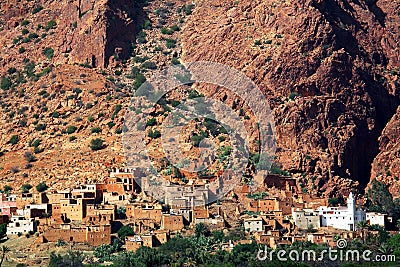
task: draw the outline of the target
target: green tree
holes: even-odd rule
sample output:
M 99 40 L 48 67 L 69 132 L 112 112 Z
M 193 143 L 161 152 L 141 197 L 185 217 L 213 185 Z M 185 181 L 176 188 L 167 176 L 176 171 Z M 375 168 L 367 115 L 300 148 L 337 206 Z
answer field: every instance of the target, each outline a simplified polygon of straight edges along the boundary
M 44 182 L 40 182 L 36 187 L 36 188 L 38 192 L 42 192 L 46 190 L 48 187 Z
M 4 194 L 5 193 L 9 193 L 12 189 L 12 187 L 8 185 L 5 185 L 3 189 Z
M 205 236 L 209 234 L 209 230 L 207 226 L 203 223 L 198 223 L 197 225 L 196 223 L 195 230 L 195 236 L 197 237 L 201 237 L 199 236 L 203 235 Z
M 392 194 L 389 191 L 385 183 L 379 181 L 375 179 L 372 182 L 371 188 L 368 190 L 367 195 L 368 200 L 367 201 L 368 209 L 371 211 L 386 213 L 393 217 L 396 221 L 399 217 L 399 206 L 394 203 Z
M 29 191 L 32 187 L 32 185 L 28 184 L 23 184 L 21 187 L 22 192 L 25 193 L 29 192 Z
M 79 251 L 73 251 L 69 250 L 66 255 L 55 254 L 57 253 L 51 251 L 50 256 L 50 260 L 49 267 L 78 267 L 82 267 L 84 266 L 82 262 L 84 261 L 85 257 L 83 253 Z
M 124 225 L 126 226 L 122 226 L 119 230 L 118 233 L 118 237 L 123 241 L 125 241 L 125 237 L 128 236 L 136 235 L 135 234 L 133 228 L 127 225 Z

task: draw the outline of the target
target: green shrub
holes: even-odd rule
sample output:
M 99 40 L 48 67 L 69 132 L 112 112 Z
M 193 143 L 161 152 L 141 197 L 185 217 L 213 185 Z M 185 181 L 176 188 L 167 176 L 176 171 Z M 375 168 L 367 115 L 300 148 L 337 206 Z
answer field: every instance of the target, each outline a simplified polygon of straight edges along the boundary
M 174 57 L 171 59 L 171 63 L 174 65 L 179 65 L 180 64 L 180 60 L 178 58 Z
M 2 76 L 0 84 L 1 89 L 3 90 L 7 90 L 12 86 L 12 82 L 11 79 L 6 76 Z
M 161 33 L 164 34 L 170 35 L 173 34 L 174 31 L 170 29 L 164 28 L 165 27 L 161 28 Z
M 191 137 L 191 141 L 192 141 L 194 147 L 199 147 L 200 143 L 204 138 L 203 136 L 202 136 L 195 135 Z
M 37 126 L 36 124 L 35 130 L 38 131 L 42 131 L 46 129 L 47 125 L 45 124 L 38 124 Z
M 143 29 L 149 30 L 153 27 L 151 27 L 151 22 L 149 20 L 145 20 L 143 24 Z
M 21 54 L 25 52 L 26 51 L 24 47 L 20 47 L 18 50 L 19 54 Z
M 39 139 L 35 138 L 37 139 L 33 139 L 29 142 L 29 146 L 32 147 L 38 147 L 40 144 L 42 140 L 40 139 Z
M 36 187 L 36 188 L 38 192 L 42 192 L 46 190 L 48 187 L 44 182 L 40 182 Z
M 185 5 L 182 7 L 182 11 L 187 15 L 191 15 L 192 13 L 192 9 L 193 11 L 194 5 L 192 4 L 187 4 L 189 5 Z
M 295 92 L 291 92 L 288 97 L 290 100 L 294 100 L 296 98 L 301 96 L 299 93 Z
M 56 22 L 53 20 L 52 20 L 48 22 L 45 28 L 46 32 L 47 31 L 51 29 L 56 26 Z
M 28 184 L 23 184 L 21 187 L 22 192 L 25 193 L 29 192 L 29 191 L 32 187 L 32 185 Z
M 12 187 L 8 185 L 5 185 L 3 189 L 4 194 L 5 193 L 9 193 L 8 192 L 12 191 Z
M 167 40 L 166 38 L 166 47 L 169 48 L 175 48 L 176 46 L 176 42 L 178 42 L 174 39 L 172 39 L 168 38 Z
M 27 162 L 32 162 L 36 161 L 36 157 L 29 151 L 27 151 L 24 153 L 24 157 Z
M 169 28 L 174 31 L 179 31 L 180 30 L 178 26 L 176 25 L 174 25 Z
M 113 115 L 114 118 L 121 110 L 122 108 L 122 105 L 121 104 L 117 104 L 115 107 Z
M 136 91 L 144 82 L 146 82 L 146 79 L 144 75 L 140 73 L 136 76 L 133 86 Z
M 101 133 L 101 131 L 102 131 L 100 127 L 92 127 L 91 129 L 91 133 Z
M 54 54 L 54 50 L 52 48 L 48 47 L 46 49 L 45 47 L 42 51 L 42 54 L 45 56 L 50 60 L 53 58 Z
M 50 115 L 52 118 L 59 118 L 60 117 L 60 113 L 57 111 L 52 112 Z
M 179 106 L 180 105 L 180 101 L 174 100 L 172 100 L 171 103 L 172 106 L 175 107 Z
M 30 22 L 28 20 L 24 20 L 22 21 L 21 22 L 21 26 L 25 26 L 29 24 Z
M 147 120 L 146 125 L 147 126 L 152 126 L 156 125 L 157 122 L 155 118 L 151 118 Z
M 153 69 L 151 70 L 157 69 L 157 65 L 153 62 L 151 61 L 148 61 L 144 62 L 141 66 L 142 68 L 147 69 Z
M 33 39 L 35 39 L 39 37 L 40 36 L 36 33 L 30 33 L 28 36 L 28 38 Z
M 100 150 L 104 148 L 104 140 L 103 140 L 99 138 L 95 138 L 97 139 L 92 139 L 90 144 L 90 148 L 94 151 Z
M 151 138 L 156 139 L 160 137 L 161 137 L 161 132 L 157 130 L 154 131 L 150 129 L 148 132 L 148 136 Z
M 76 136 L 70 136 L 69 139 L 70 143 L 71 142 L 77 139 Z
M 9 143 L 13 145 L 17 144 L 19 141 L 19 136 L 17 135 L 13 135 L 8 142 Z
M 25 35 L 29 33 L 29 31 L 25 28 L 24 27 L 21 31 L 22 34 Z
M 43 7 L 39 5 L 40 6 L 35 7 L 32 11 L 32 14 L 35 14 L 41 11 L 42 9 L 43 11 Z
M 112 121 L 111 121 L 107 123 L 107 125 L 109 128 L 109 129 L 113 128 L 116 124 Z
M 72 125 L 70 126 L 68 126 L 66 130 L 66 132 L 67 134 L 71 134 L 75 132 L 77 129 L 77 127 Z

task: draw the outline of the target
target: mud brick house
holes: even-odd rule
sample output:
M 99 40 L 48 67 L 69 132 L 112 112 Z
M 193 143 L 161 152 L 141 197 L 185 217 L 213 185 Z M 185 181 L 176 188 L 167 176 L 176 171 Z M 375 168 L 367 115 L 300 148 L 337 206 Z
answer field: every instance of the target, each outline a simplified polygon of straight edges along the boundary
M 111 224 L 113 220 L 112 219 L 112 215 L 110 214 L 100 214 L 96 215 L 92 214 L 94 215 L 88 215 L 81 221 L 87 225 L 106 224 Z
M 311 209 L 303 209 L 299 210 L 293 210 L 292 216 L 294 223 L 298 229 L 310 229 L 308 228 L 318 229 L 320 226 L 320 217 L 318 213 L 319 212 L 315 212 Z
M 77 199 L 83 199 L 92 200 L 92 203 L 101 203 L 102 201 L 102 195 L 104 187 L 102 184 L 90 184 L 88 185 L 82 185 L 78 187 L 73 189 L 71 192 L 72 198 Z
M 139 169 L 131 169 L 127 168 L 125 169 L 115 169 L 111 172 L 109 177 L 105 181 L 105 191 L 117 193 L 118 195 L 126 197 L 126 194 L 130 194 L 134 192 L 141 190 L 134 179 L 141 177 L 142 173 Z
M 92 201 L 87 199 L 63 199 L 61 200 L 60 201 L 60 210 L 59 214 L 64 220 L 68 219 L 74 221 L 80 221 L 84 218 L 86 217 L 86 207 L 88 203 L 92 203 Z
M 262 199 L 256 200 L 249 202 L 248 206 L 248 210 L 254 212 L 265 212 L 276 211 L 280 210 L 280 201 L 276 198 L 270 198 L 266 199 Z
M 142 220 L 144 219 L 154 221 L 154 222 L 159 224 L 161 223 L 162 207 L 160 204 L 152 204 L 146 203 L 144 204 L 130 204 L 126 206 L 126 217 L 135 221 L 138 220 Z
M 145 235 L 127 236 L 125 240 L 126 247 L 126 251 L 136 251 L 139 247 L 143 246 L 150 247 L 150 248 L 154 247 L 154 237 L 152 234 L 149 234 Z
M 281 190 L 292 192 L 296 192 L 297 190 L 297 179 L 289 176 L 285 176 L 272 174 L 268 174 L 265 178 L 264 181 L 264 185 L 268 188 L 274 187 Z
M 161 229 L 165 230 L 176 231 L 180 230 L 184 228 L 183 220 L 183 216 L 182 215 L 174 214 L 162 214 L 161 227 Z
M 117 210 L 115 205 L 111 205 L 95 204 L 89 204 L 87 205 L 86 206 L 86 216 L 92 216 L 90 217 L 101 216 L 107 216 L 109 217 L 111 221 L 116 219 L 116 210 Z
M 16 203 L 16 195 L 10 195 L 0 194 L 0 215 L 6 215 L 9 217 L 11 217 L 11 215 L 16 213 L 17 208 Z
M 198 207 L 194 207 L 192 211 L 192 221 L 195 221 L 197 217 L 198 218 L 208 218 L 210 217 L 208 207 L 196 206 Z
M 49 201 L 47 201 L 51 204 L 59 204 L 61 199 L 68 199 L 72 198 L 72 195 L 71 190 L 61 190 L 59 191 L 55 191 L 48 193 L 47 197 Z
M 219 216 L 218 216 L 214 218 L 196 218 L 194 221 L 195 224 L 202 223 L 208 225 L 214 229 L 217 228 L 224 228 L 225 226 L 225 221 L 223 217 Z
M 75 227 L 70 224 L 62 224 L 58 227 L 49 227 L 41 236 L 43 243 L 48 242 L 56 242 L 60 239 L 66 242 L 84 243 L 86 242 L 93 246 L 98 246 L 104 244 L 111 244 L 111 225 L 95 225 L 87 226 L 87 225 Z
M 150 234 L 139 235 L 131 236 L 127 236 L 125 240 L 126 248 L 127 251 L 136 251 L 140 246 L 155 247 L 159 246 L 162 244 L 166 243 L 169 239 L 170 238 L 169 231 L 161 230 L 157 230 Z
M 46 193 L 44 192 L 40 192 L 42 193 L 21 193 L 16 199 L 16 205 L 18 209 L 23 209 L 26 205 L 33 204 L 44 204 L 49 203 L 49 200 Z
M 204 186 L 193 186 L 183 187 L 171 186 L 167 186 L 166 189 L 165 199 L 165 203 L 174 209 L 192 209 L 197 206 L 204 207 L 208 203 L 209 197 L 209 190 Z

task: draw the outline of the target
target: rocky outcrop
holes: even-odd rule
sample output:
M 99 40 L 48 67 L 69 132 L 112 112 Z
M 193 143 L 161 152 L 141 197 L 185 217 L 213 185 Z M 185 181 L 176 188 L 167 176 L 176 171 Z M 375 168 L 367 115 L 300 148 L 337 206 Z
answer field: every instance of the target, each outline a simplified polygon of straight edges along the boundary
M 372 166 L 371 177 L 371 181 L 374 179 L 385 182 L 388 186 L 393 196 L 400 196 L 400 186 L 399 182 L 400 174 L 400 106 L 396 113 L 392 118 L 383 131 L 379 139 L 379 153 L 374 160 Z
M 7 30 L 12 31 L 23 19 L 27 19 L 36 26 L 41 25 L 45 28 L 50 20 L 56 22 L 56 26 L 52 27 L 53 32 L 48 37 L 46 33 L 45 40 L 37 43 L 44 46 L 51 47 L 55 50 L 53 62 L 59 64 L 71 64 L 75 63 L 93 67 L 98 67 L 103 68 L 108 66 L 111 57 L 119 57 L 119 59 L 125 59 L 129 56 L 131 44 L 139 27 L 136 25 L 141 25 L 143 18 L 140 1 L 117 1 L 103 0 L 99 1 L 89 0 L 82 0 L 56 1 L 49 0 L 43 1 L 28 2 L 28 6 L 21 2 L 14 3 L 7 5 L 3 17 L 7 24 Z M 35 8 L 43 8 L 35 14 Z M 16 36 L 17 32 L 12 35 Z
M 305 174 L 304 185 L 306 190 L 321 189 L 330 194 L 340 193 L 336 185 L 338 178 L 357 181 L 363 187 L 370 181 L 371 164 L 378 152 L 378 137 L 400 103 L 398 83 L 393 71 L 400 66 L 398 44 L 400 19 L 398 15 L 399 5 L 389 1 L 365 2 L 327 0 L 283 2 L 261 0 L 233 2 L 220 0 L 199 2 L 193 15 L 184 30 L 183 45 L 185 61 L 209 60 L 227 64 L 243 71 L 256 82 L 269 100 L 275 114 L 278 142 L 277 159 L 285 169 Z M 343 188 L 349 185 L 345 181 Z

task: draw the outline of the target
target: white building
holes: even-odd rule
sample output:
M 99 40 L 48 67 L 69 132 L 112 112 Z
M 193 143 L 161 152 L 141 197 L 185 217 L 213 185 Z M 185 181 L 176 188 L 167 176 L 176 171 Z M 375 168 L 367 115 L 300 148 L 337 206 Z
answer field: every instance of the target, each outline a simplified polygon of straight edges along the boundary
M 15 234 L 22 233 L 27 233 L 30 231 L 36 232 L 36 225 L 35 220 L 31 218 L 27 219 L 23 216 L 15 216 L 13 215 L 7 227 L 7 235 L 12 234 L 17 235 Z
M 384 227 L 386 226 L 386 222 L 388 221 L 387 214 L 385 214 L 374 212 L 367 212 L 366 215 L 366 220 L 369 224 L 370 225 L 378 225 Z
M 352 231 L 356 230 L 356 224 L 361 221 L 366 221 L 366 212 L 361 209 L 356 207 L 356 201 L 352 193 L 350 193 L 347 202 L 347 206 L 343 207 L 331 207 L 323 206 L 319 207 L 318 212 L 321 218 L 321 226 L 330 226 L 337 229 L 341 229 L 345 230 Z
M 245 218 L 244 221 L 244 227 L 245 231 L 252 232 L 262 232 L 263 230 L 263 219 L 260 217 L 254 217 L 250 218 Z

